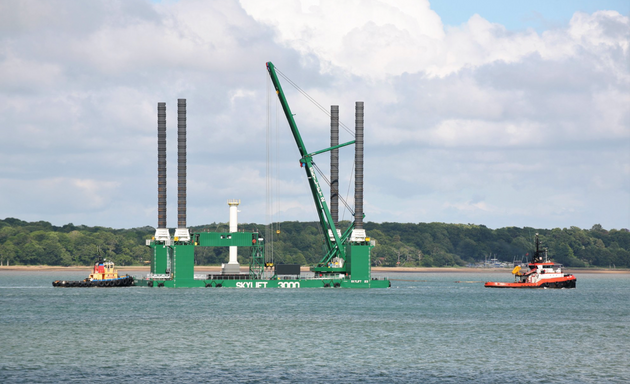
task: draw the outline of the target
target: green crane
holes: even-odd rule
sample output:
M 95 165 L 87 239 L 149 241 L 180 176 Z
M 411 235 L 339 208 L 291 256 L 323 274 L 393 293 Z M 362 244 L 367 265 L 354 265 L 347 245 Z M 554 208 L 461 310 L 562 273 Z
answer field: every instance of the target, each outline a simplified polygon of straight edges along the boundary
M 330 151 L 334 149 L 354 144 L 354 140 L 332 147 L 310 153 L 307 150 L 300 133 L 277 76 L 275 68 L 271 62 L 267 62 L 266 66 L 294 138 L 301 156 L 300 162 L 306 173 L 307 178 L 316 207 L 320 223 L 324 233 L 325 241 L 327 248 L 327 253 L 317 265 L 311 269 L 315 272 L 326 273 L 347 273 L 346 262 L 347 261 L 345 245 L 354 227 L 354 222 L 341 236 L 337 231 L 324 195 L 316 175 L 313 168 L 313 156 Z M 337 257 L 345 261 L 339 269 L 330 265 L 331 261 Z

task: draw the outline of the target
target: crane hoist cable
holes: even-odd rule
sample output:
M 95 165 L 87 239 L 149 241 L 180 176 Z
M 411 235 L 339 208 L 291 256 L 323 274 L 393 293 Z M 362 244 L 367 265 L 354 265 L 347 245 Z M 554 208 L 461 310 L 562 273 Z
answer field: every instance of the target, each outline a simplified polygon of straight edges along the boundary
M 271 81 L 267 77 L 267 115 L 266 138 L 266 214 L 265 237 L 265 263 L 269 260 L 272 264 L 274 261 L 274 230 L 273 226 L 274 216 L 274 189 L 273 148 L 274 144 L 273 139 L 273 130 L 271 106 L 272 93 L 272 88 Z M 276 124 L 276 132 L 277 130 L 277 122 Z
M 349 198 L 350 188 L 352 184 L 354 173 L 355 164 L 353 161 L 352 165 L 353 164 L 351 172 L 351 175 L 349 179 L 348 187 L 346 196 L 346 200 Z M 342 220 L 345 219 L 345 210 L 342 217 Z M 354 216 L 354 212 L 352 210 L 352 216 Z
M 331 182 L 328 178 L 314 162 L 313 164 L 314 168 L 324 180 L 329 187 L 331 186 Z M 338 196 L 338 197 L 346 208 L 351 214 L 353 216 L 354 216 L 354 212 L 350 206 L 344 198 L 340 196 Z
M 289 78 L 285 75 L 275 66 L 275 71 L 284 79 L 290 84 L 304 96 L 321 110 L 325 114 L 330 118 L 330 112 L 305 91 L 301 88 Z M 355 136 L 354 132 L 344 124 L 340 120 L 339 125 L 343 128 L 354 138 Z
M 311 96 L 294 82 L 290 78 L 284 74 L 275 66 L 275 71 L 285 80 L 316 106 L 319 109 L 330 118 L 331 117 L 330 112 L 319 103 Z M 352 176 L 351 176 L 349 183 L 346 199 L 343 199 L 340 195 L 339 198 L 345 206 L 352 216 L 354 216 L 354 212 L 349 205 L 347 201 L 349 194 L 352 181 Z M 354 132 L 339 120 L 339 125 L 354 138 L 355 136 Z M 330 182 L 320 169 L 315 166 L 318 172 L 326 181 L 330 187 Z M 355 165 L 353 161 L 352 171 L 351 175 L 353 174 Z M 342 217 L 345 218 L 345 210 Z

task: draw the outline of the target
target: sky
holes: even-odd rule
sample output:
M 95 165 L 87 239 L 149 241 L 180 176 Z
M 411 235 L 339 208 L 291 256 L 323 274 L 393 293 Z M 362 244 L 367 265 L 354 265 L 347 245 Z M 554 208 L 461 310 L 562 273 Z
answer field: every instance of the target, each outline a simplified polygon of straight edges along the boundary
M 295 143 L 269 84 L 265 63 L 269 61 L 326 109 L 339 104 L 341 122 L 353 130 L 355 101 L 365 102 L 365 220 L 376 222 L 433 222 L 482 224 L 489 227 L 590 228 L 597 223 L 608 229 L 630 228 L 630 6 L 627 1 L 599 0 L 506 2 L 502 1 L 426 0 L 292 0 L 158 1 L 0 0 L 0 217 L 65 224 L 128 228 L 157 225 L 157 102 L 167 102 L 168 228 L 177 227 L 177 98 L 187 98 L 188 151 L 187 222 L 189 226 L 229 221 L 227 199 L 241 199 L 239 222 L 316 221 L 317 215 Z M 281 78 L 288 99 L 309 153 L 329 147 L 329 117 Z M 341 149 L 340 192 L 352 204 L 352 146 Z M 317 165 L 328 175 L 329 156 L 316 155 Z M 341 141 L 353 140 L 352 135 L 342 130 Z M 342 211 L 340 218 L 349 219 L 351 213 Z

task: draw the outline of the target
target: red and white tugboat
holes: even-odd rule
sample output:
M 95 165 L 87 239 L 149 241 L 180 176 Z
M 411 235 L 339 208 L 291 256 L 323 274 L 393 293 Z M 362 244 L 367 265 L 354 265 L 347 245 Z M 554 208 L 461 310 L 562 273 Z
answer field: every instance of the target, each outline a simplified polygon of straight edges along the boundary
M 550 262 L 547 257 L 547 250 L 539 251 L 539 245 L 538 234 L 536 234 L 536 250 L 532 262 L 529 263 L 529 271 L 522 273 L 520 266 L 516 266 L 512 271 L 515 276 L 515 280 L 513 283 L 501 282 L 486 282 L 484 287 L 497 288 L 576 288 L 576 277 L 571 274 L 566 274 L 562 272 L 562 265 Z

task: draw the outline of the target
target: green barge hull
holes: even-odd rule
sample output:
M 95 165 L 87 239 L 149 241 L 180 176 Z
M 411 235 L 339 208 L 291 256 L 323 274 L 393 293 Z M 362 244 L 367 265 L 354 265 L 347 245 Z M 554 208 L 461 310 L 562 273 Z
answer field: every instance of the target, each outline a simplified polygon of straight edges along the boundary
M 185 288 L 236 288 L 255 289 L 278 288 L 285 289 L 308 288 L 388 288 L 391 284 L 389 280 L 385 279 L 357 280 L 327 278 L 323 279 L 317 278 L 291 279 L 249 279 L 245 280 L 225 279 L 216 279 L 186 281 L 164 280 L 147 279 L 146 278 L 134 280 L 134 285 L 146 287 Z
M 299 270 L 291 276 L 277 274 L 271 271 L 269 265 L 265 263 L 264 240 L 257 232 L 200 232 L 191 234 L 191 240 L 186 242 L 175 240 L 171 245 L 154 239 L 146 241 L 152 252 L 151 265 L 151 273 L 145 277 L 134 277 L 134 285 L 155 288 L 193 288 L 197 287 L 218 288 L 248 288 L 252 289 L 273 288 L 386 288 L 392 286 L 388 279 L 375 279 L 371 275 L 370 250 L 375 246 L 370 240 L 358 242 L 347 242 L 344 248 L 346 259 L 336 266 L 320 265 L 311 268 L 312 276 L 301 276 Z M 235 246 L 251 248 L 251 260 L 248 274 L 227 275 L 202 273 L 194 274 L 194 248 L 204 246 Z

